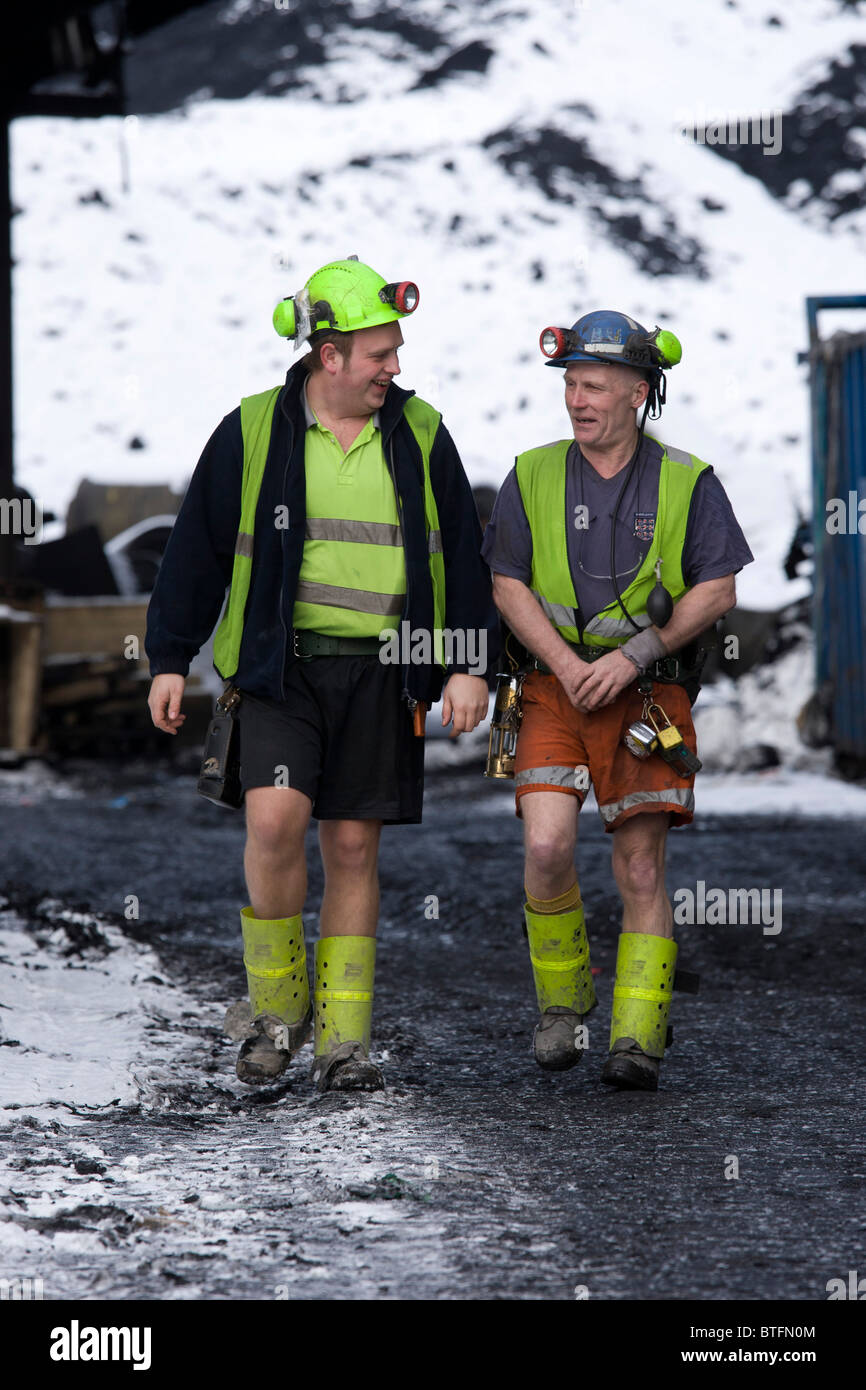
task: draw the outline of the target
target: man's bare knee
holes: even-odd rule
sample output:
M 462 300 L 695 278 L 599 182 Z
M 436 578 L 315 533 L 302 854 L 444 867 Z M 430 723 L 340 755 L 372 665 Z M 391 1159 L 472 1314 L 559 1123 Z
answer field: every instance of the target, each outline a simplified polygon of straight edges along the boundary
M 537 824 L 527 824 L 525 831 L 525 845 L 527 865 L 543 875 L 554 876 L 564 872 L 573 862 L 575 847 L 575 838 L 570 827 L 554 824 L 549 821 L 543 821 Z
M 248 791 L 245 798 L 248 839 L 258 853 L 273 857 L 282 857 L 295 853 L 302 845 L 311 810 L 309 798 L 290 788 L 256 788 Z
M 665 839 L 666 823 L 659 817 L 657 823 L 628 826 L 628 822 L 615 834 L 612 855 L 612 869 L 620 891 L 632 897 L 652 899 L 664 887 L 665 875 Z M 650 820 L 649 815 L 641 820 Z
M 547 878 L 556 878 L 568 872 L 573 865 L 576 842 L 578 805 L 573 798 L 554 792 L 534 792 L 522 798 L 521 808 L 524 825 L 524 837 L 527 872 Z
M 326 871 L 354 874 L 371 873 L 377 864 L 380 822 L 368 822 L 336 821 L 321 823 L 320 828 L 320 842 Z
M 526 843 L 527 865 L 538 873 L 548 876 L 555 876 L 565 871 L 573 860 L 574 844 L 562 836 L 558 836 L 548 831 L 542 831 L 535 835 L 528 835 Z
M 613 861 L 614 875 L 619 888 L 631 897 L 653 899 L 664 882 L 664 870 L 654 855 L 643 852 L 636 852 L 627 856 L 619 856 Z

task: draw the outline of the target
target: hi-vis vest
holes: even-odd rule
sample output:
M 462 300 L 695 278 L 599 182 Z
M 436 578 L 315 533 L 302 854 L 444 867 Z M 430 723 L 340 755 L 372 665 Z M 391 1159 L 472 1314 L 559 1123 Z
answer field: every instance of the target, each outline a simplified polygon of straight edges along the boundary
M 635 634 L 635 627 L 627 620 L 616 598 L 587 623 L 581 633 L 577 599 L 568 560 L 565 507 L 566 457 L 573 441 L 565 440 L 520 454 L 516 462 L 517 477 L 533 540 L 531 588 L 546 615 L 566 641 L 610 648 L 618 647 Z M 654 564 L 661 558 L 661 579 L 675 603 L 686 590 L 681 563 L 692 493 L 698 477 L 708 465 L 690 453 L 662 444 L 657 513 L 652 543 L 639 571 L 622 595 L 626 608 L 640 627 L 650 626 L 645 603 L 655 581 Z
M 241 424 L 244 449 L 240 520 L 235 549 L 231 585 L 225 611 L 214 638 L 214 666 L 227 681 L 237 673 L 252 566 L 256 509 L 270 443 L 272 419 L 281 386 L 241 400 Z M 441 634 L 445 617 L 445 570 L 437 508 L 430 477 L 430 455 L 441 415 L 419 397 L 409 397 L 402 409 L 417 441 L 422 455 L 429 566 L 433 592 L 434 628 Z M 390 614 L 394 596 L 369 590 L 341 588 L 328 596 L 328 605 L 338 609 L 345 620 L 345 636 L 353 636 L 353 628 L 364 627 L 362 615 L 372 612 Z M 375 524 L 318 519 L 306 529 L 320 539 L 325 529 L 329 540 L 337 544 L 342 540 L 357 542 L 361 536 L 356 527 L 364 527 L 363 543 L 393 545 L 392 527 L 385 526 L 377 538 Z M 376 567 L 374 554 L 369 572 L 375 577 Z M 442 643 L 433 638 L 437 657 Z M 394 614 L 396 628 L 400 609 Z

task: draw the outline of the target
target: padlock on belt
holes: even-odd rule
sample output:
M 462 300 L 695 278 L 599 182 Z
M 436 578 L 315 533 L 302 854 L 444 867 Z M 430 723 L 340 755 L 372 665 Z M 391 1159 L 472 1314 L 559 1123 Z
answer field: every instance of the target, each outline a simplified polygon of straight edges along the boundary
M 701 770 L 702 763 L 687 747 L 680 732 L 660 705 L 655 702 L 649 706 L 647 717 L 657 736 L 657 746 L 654 750 L 681 776 L 688 776 Z M 653 713 L 654 709 L 667 722 L 660 728 Z

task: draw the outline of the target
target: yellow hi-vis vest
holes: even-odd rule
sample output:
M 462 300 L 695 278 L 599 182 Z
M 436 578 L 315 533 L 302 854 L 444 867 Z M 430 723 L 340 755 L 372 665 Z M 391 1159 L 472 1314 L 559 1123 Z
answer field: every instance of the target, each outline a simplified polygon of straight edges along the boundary
M 406 568 L 397 498 L 384 453 L 381 434 L 370 418 L 345 452 L 328 429 L 308 428 L 305 439 L 306 511 L 304 546 L 292 617 L 292 627 L 335 637 L 378 637 L 384 629 L 392 629 L 405 608 Z
M 548 618 L 566 641 L 616 649 L 636 633 L 616 599 L 587 622 L 581 633 L 577 599 L 568 559 L 565 506 L 566 458 L 573 441 L 564 440 L 523 453 L 516 461 L 517 479 L 533 539 L 531 589 Z M 646 600 L 655 583 L 655 563 L 661 558 L 661 580 L 675 602 L 687 591 L 681 564 L 692 494 L 699 475 L 709 465 L 690 453 L 660 443 L 662 449 L 657 510 L 653 540 L 641 567 L 622 595 L 626 607 L 640 628 L 652 625 L 646 611 Z
M 274 409 L 282 386 L 241 400 L 241 423 L 244 452 L 241 491 L 241 510 L 228 601 L 214 640 L 214 664 L 224 680 L 232 679 L 237 672 L 252 568 L 256 507 L 269 449 Z M 443 664 L 441 634 L 445 619 L 445 575 L 439 519 L 430 476 L 430 454 L 441 417 L 433 407 L 413 395 L 404 403 L 403 412 L 420 447 L 423 464 L 425 511 L 434 614 L 433 647 L 438 661 Z M 390 607 L 371 610 L 371 602 L 390 604 L 394 596 L 376 593 L 373 589 L 342 589 L 329 596 L 341 615 L 345 636 L 368 635 L 370 611 L 392 612 Z M 390 526 L 386 528 L 378 542 L 373 531 L 366 532 L 365 543 L 370 546 L 374 558 L 370 574 L 375 577 L 375 544 L 393 545 Z M 337 529 L 355 524 L 336 520 L 332 524 L 332 538 L 338 543 Z M 326 519 L 318 518 L 313 528 L 318 536 Z M 357 542 L 358 536 L 344 537 Z

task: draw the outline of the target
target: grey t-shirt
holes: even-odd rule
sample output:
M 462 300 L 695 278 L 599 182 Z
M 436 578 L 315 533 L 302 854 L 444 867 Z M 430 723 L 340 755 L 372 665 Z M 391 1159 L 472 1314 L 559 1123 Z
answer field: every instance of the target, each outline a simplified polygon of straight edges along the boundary
M 576 442 L 569 449 L 566 460 L 565 510 L 568 559 L 580 611 L 585 623 L 615 600 L 610 565 L 611 523 L 627 470 L 605 480 L 582 456 Z M 692 496 L 682 557 L 683 576 L 689 586 L 735 573 L 754 559 L 721 482 L 709 466 L 700 475 Z M 617 518 L 615 551 L 617 579 L 621 593 L 632 582 L 651 545 L 657 509 L 662 445 L 644 436 L 638 460 L 621 501 Z M 491 570 L 527 584 L 531 582 L 532 538 L 514 468 L 503 483 L 485 533 L 482 554 Z

